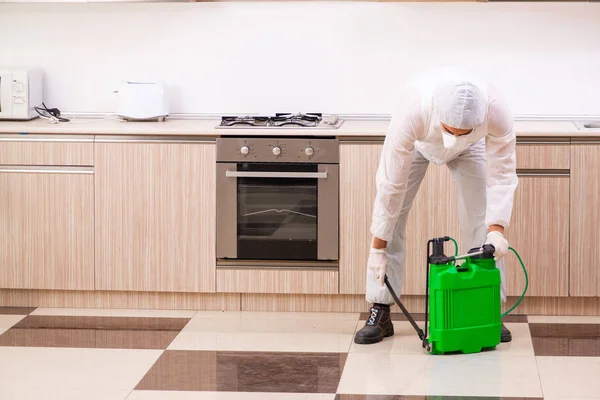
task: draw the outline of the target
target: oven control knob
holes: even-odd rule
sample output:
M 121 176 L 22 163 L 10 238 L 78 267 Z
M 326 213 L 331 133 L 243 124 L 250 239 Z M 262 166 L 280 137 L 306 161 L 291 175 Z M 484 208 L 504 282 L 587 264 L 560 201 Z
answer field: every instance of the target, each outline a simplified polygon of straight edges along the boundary
M 307 147 L 305 150 L 305 152 L 306 156 L 311 157 L 314 153 L 314 149 L 311 147 Z
M 240 149 L 241 154 L 244 155 L 248 155 L 249 153 L 249 147 L 245 146 L 242 146 Z
M 24 92 L 24 87 L 23 83 L 19 82 L 15 82 L 13 87 L 15 92 L 17 93 L 21 93 Z
M 281 154 L 281 148 L 277 146 L 275 147 L 273 147 L 272 151 L 273 155 L 278 156 Z

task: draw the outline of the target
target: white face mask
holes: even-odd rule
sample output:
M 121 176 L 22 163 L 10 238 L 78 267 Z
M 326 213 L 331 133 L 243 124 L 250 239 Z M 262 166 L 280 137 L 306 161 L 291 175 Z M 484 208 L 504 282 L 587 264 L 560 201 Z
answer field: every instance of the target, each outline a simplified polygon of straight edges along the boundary
M 447 132 L 442 128 L 441 130 L 442 132 L 443 146 L 447 149 L 451 149 L 460 145 L 463 145 L 467 143 L 469 139 L 467 135 L 464 135 L 456 136 Z
M 458 142 L 458 138 L 455 136 L 451 134 L 447 133 L 442 129 L 442 135 L 444 148 L 449 149 L 455 147 Z

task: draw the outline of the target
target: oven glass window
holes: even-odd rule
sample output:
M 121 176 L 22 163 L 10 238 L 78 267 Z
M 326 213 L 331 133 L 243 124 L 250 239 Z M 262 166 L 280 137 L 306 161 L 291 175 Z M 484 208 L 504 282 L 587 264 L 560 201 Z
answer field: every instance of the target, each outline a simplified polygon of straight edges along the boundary
M 318 195 L 317 191 L 318 183 L 316 178 L 307 178 L 273 177 L 269 174 L 276 173 L 282 175 L 301 172 L 317 172 L 318 166 L 314 164 L 267 164 L 254 163 L 250 164 L 238 164 L 238 171 L 261 172 L 262 177 L 238 178 L 237 182 L 238 208 L 237 212 L 238 220 L 237 227 L 238 257 L 244 259 L 267 260 L 317 260 L 317 234 L 318 222 L 317 215 Z

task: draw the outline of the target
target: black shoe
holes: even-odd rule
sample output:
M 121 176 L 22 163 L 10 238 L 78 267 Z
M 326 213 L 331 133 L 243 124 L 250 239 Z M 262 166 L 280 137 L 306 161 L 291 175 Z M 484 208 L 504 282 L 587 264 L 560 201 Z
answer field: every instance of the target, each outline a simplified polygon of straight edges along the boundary
M 391 320 L 390 305 L 374 304 L 371 309 L 371 313 L 364 327 L 356 333 L 354 340 L 355 343 L 360 344 L 373 344 L 381 341 L 386 337 L 394 336 L 394 328 Z
M 512 338 L 511 332 L 508 330 L 504 324 L 502 324 L 501 335 L 501 343 L 511 342 Z

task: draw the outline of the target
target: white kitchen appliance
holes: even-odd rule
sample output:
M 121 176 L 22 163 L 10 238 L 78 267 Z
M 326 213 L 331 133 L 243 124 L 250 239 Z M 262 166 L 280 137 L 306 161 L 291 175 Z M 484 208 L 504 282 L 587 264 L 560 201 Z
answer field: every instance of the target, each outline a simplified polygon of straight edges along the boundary
M 42 75 L 42 71 L 38 69 L 18 68 L 6 68 L 0 67 L 0 120 L 30 120 L 39 116 L 34 107 L 41 107 L 43 100 Z
M 164 85 L 160 82 L 122 81 L 120 87 L 117 91 L 119 99 L 117 115 L 122 118 L 129 121 L 151 121 L 153 120 L 162 121 L 169 115 L 169 106 L 168 97 Z

